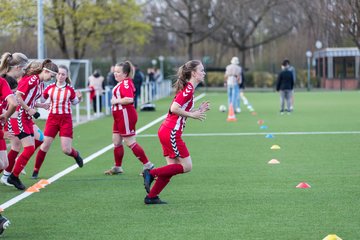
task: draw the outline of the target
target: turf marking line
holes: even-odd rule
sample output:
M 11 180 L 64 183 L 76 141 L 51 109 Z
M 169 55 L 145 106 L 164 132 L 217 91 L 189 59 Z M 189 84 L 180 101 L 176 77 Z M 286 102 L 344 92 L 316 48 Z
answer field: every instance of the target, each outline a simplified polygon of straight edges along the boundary
M 33 192 L 24 192 L 0 205 L 0 209 L 4 210 L 29 196 L 33 194 Z M 79 165 L 75 164 L 58 173 L 48 179 L 49 183 L 49 184 L 56 181 L 57 180 L 78 168 L 78 166 Z M 87 163 L 113 148 L 113 144 L 111 144 L 98 151 L 87 157 L 83 160 L 85 165 Z M 158 118 L 137 130 L 136 133 L 138 134 L 146 130 L 166 118 L 167 114 L 164 114 L 164 115 Z M 193 99 L 196 101 L 202 98 L 207 94 L 203 93 Z
M 339 131 L 335 131 L 333 132 L 267 132 L 269 133 L 265 132 L 257 133 L 259 132 L 247 133 L 196 133 L 182 134 L 182 136 L 187 137 L 185 136 L 199 137 L 203 137 L 222 136 L 248 136 L 265 135 L 269 134 L 280 135 L 337 135 L 356 134 L 360 134 L 360 131 L 342 131 L 344 132 Z M 157 137 L 157 135 L 155 134 L 146 134 L 142 135 L 138 135 L 137 137 L 140 138 L 153 137 Z

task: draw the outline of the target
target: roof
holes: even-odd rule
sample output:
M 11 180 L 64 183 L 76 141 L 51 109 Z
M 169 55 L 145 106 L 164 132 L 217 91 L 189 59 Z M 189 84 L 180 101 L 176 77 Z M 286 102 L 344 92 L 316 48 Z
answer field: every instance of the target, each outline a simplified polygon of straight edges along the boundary
M 360 52 L 359 48 L 353 47 L 355 48 L 327 48 L 317 51 L 314 52 L 314 58 L 329 57 L 351 57 L 360 56 Z

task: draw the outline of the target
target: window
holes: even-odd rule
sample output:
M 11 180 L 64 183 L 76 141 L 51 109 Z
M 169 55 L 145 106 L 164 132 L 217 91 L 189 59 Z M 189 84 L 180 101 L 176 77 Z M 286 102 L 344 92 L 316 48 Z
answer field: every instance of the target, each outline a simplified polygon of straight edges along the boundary
M 347 78 L 355 78 L 355 58 L 353 57 L 338 57 L 334 58 L 334 78 L 342 79 Z

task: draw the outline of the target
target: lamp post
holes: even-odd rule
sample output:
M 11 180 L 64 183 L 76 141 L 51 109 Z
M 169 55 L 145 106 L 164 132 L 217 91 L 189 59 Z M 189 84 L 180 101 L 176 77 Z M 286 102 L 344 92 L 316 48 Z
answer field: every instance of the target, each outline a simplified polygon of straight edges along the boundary
M 163 64 L 164 60 L 164 56 L 160 55 L 158 58 L 160 62 L 160 67 L 161 75 L 161 79 L 165 78 L 164 77 L 164 68 Z
M 155 65 L 156 67 L 157 61 L 156 59 L 152 59 L 151 62 L 154 69 Z
M 307 64 L 308 69 L 307 84 L 307 90 L 310 91 L 310 65 L 311 61 L 312 53 L 309 49 L 307 52 L 306 50 Z

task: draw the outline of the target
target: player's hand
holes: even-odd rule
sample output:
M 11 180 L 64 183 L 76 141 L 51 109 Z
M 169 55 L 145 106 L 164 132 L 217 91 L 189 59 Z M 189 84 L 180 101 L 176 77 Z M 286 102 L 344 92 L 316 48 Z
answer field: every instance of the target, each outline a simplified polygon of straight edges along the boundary
M 27 111 L 30 116 L 33 116 L 36 112 L 36 110 L 32 108 L 31 108 Z
M 203 112 L 205 112 L 209 110 L 210 110 L 210 105 L 209 101 L 205 101 L 207 102 L 202 102 L 199 107 L 199 110 Z
M 114 105 L 119 103 L 119 100 L 113 96 L 111 99 L 111 104 Z
M 46 110 L 49 110 L 50 106 L 50 103 L 43 103 L 38 107 L 40 107 Z
M 191 117 L 198 120 L 203 121 L 206 119 L 206 113 L 200 110 L 195 110 L 197 111 L 192 112 L 192 116 Z
M 82 94 L 79 90 L 78 92 L 77 90 L 76 95 L 80 102 L 81 100 L 82 102 Z

